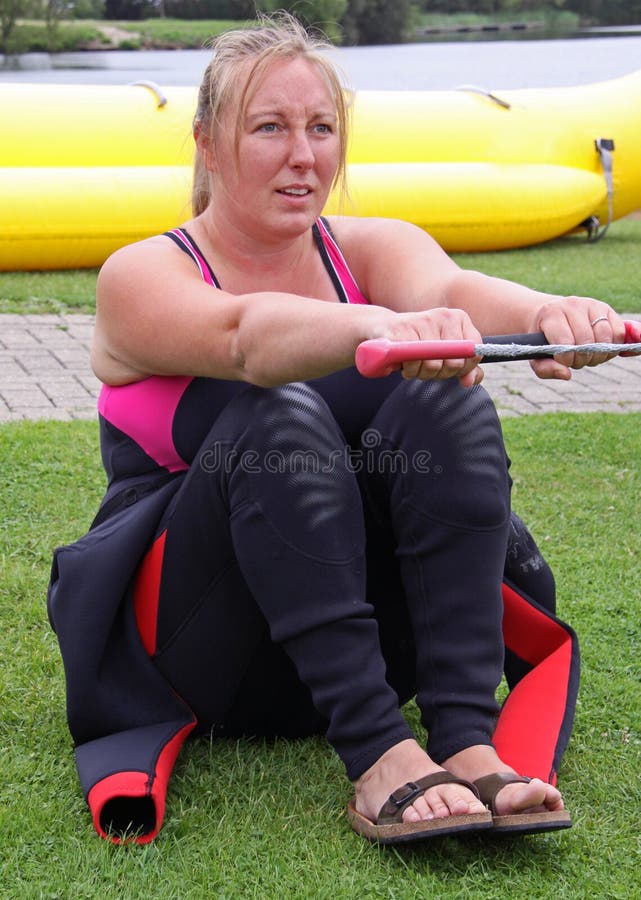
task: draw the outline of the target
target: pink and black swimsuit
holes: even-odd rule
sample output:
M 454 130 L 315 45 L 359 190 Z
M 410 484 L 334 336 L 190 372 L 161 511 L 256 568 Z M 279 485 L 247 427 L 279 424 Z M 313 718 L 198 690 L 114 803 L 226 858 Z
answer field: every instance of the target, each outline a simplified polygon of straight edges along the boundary
M 122 386 L 103 386 L 98 401 L 98 408 L 101 420 L 103 458 L 111 483 L 120 479 L 149 473 L 155 469 L 170 472 L 186 471 L 191 464 L 216 415 L 243 386 L 238 383 L 215 379 L 174 376 L 151 376 L 141 381 Z M 365 304 L 369 302 L 360 291 L 341 252 L 324 220 L 320 219 L 312 228 L 319 252 L 335 287 L 340 303 Z M 360 385 L 363 403 L 368 407 L 358 419 L 364 419 L 371 408 L 371 399 L 378 400 L 390 390 L 391 384 L 365 382 L 352 372 L 343 377 L 330 377 L 317 383 L 326 394 L 331 406 L 337 406 L 337 416 L 345 423 L 350 419 L 357 401 L 353 391 Z M 167 237 L 192 258 L 205 282 L 215 288 L 220 287 L 214 273 L 194 241 L 184 229 L 177 228 L 167 233 Z M 345 389 L 339 382 L 348 379 L 351 404 L 345 404 Z M 218 302 L 214 292 L 211 302 Z

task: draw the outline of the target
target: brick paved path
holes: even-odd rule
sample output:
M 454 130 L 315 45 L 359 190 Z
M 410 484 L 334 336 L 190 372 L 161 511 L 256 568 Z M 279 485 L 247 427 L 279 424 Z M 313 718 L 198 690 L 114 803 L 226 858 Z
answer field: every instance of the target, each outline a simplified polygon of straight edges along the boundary
M 93 317 L 88 315 L 46 316 L 0 315 L 0 423 L 28 419 L 53 419 L 64 420 L 96 418 L 95 402 L 100 384 L 90 370 L 89 354 Z M 621 412 L 641 410 L 641 357 L 613 360 L 599 367 L 574 372 L 572 382 L 543 381 L 534 377 L 527 362 L 486 364 L 484 384 L 493 397 L 502 417 L 546 412 L 593 411 Z

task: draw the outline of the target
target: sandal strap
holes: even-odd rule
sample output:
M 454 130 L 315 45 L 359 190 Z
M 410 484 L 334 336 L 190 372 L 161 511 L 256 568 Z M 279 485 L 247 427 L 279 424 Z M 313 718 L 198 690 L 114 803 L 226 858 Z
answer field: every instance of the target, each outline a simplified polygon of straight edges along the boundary
M 473 783 L 458 778 L 446 771 L 438 771 L 413 782 L 409 782 L 394 791 L 380 810 L 376 824 L 393 824 L 402 822 L 402 816 L 405 809 L 432 787 L 442 784 L 454 783 L 462 785 L 471 791 L 480 800 L 479 792 Z
M 478 795 L 480 799 L 488 808 L 493 815 L 495 812 L 495 803 L 496 797 L 501 789 L 507 785 L 515 783 L 529 783 L 531 778 L 510 773 L 494 773 L 475 780 L 474 784 L 477 789 Z

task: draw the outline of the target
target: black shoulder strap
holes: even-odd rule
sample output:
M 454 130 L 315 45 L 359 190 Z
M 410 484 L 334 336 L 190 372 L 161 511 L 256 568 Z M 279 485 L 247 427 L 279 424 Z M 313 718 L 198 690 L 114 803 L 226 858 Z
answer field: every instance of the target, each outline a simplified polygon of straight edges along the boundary
M 314 223 L 312 230 L 322 261 L 331 279 L 341 303 L 348 303 L 349 301 L 344 287 L 330 258 L 318 225 Z M 333 239 L 333 235 L 325 218 L 321 217 L 321 222 Z
M 206 267 L 209 274 L 215 286 L 220 289 L 220 285 L 213 271 L 206 258 L 190 234 L 183 228 L 178 228 L 171 231 L 164 232 L 164 235 L 168 237 L 184 252 L 190 256 L 200 268 L 201 260 Z

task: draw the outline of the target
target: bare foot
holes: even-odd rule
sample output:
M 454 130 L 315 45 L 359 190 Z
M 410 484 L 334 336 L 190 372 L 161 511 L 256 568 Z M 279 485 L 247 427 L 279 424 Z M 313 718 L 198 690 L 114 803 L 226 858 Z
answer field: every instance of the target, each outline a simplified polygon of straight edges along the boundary
M 564 809 L 563 799 L 557 788 L 535 777 L 528 783 L 514 783 L 501 788 L 496 797 L 495 810 L 496 815 L 508 815 L 527 812 L 559 811 Z M 475 745 L 452 756 L 443 763 L 445 767 L 458 777 L 472 781 L 489 774 L 500 773 L 519 774 L 500 759 L 492 746 Z
M 356 799 L 356 809 L 371 821 L 375 822 L 383 805 L 391 794 L 406 783 L 443 770 L 441 766 L 436 765 L 414 740 L 409 739 L 400 742 L 387 751 L 354 783 Z M 443 784 L 430 788 L 403 812 L 403 822 L 414 822 L 459 815 L 486 813 L 486 808 L 469 789 L 457 784 Z

